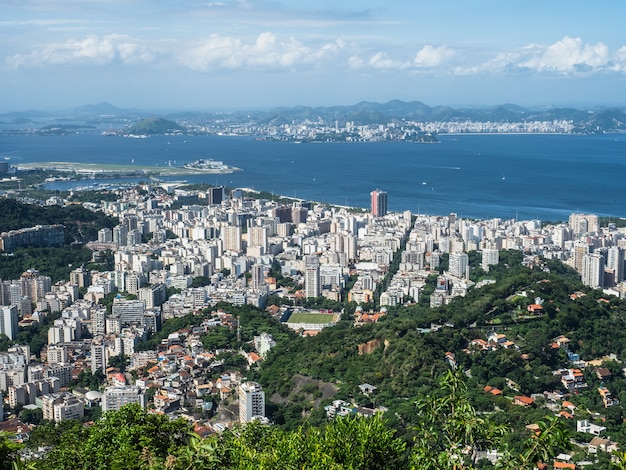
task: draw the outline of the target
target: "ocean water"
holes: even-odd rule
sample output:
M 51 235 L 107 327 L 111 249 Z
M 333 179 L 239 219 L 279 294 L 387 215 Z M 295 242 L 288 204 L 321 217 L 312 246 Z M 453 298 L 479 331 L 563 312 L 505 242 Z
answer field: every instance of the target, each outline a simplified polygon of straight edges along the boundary
M 549 221 L 565 220 L 571 212 L 585 212 L 614 217 L 626 217 L 626 135 L 579 136 L 563 135 L 442 135 L 438 144 L 382 143 L 307 143 L 301 144 L 259 141 L 252 137 L 190 136 L 157 136 L 144 139 L 109 137 L 95 133 L 61 136 L 0 136 L 0 157 L 8 158 L 11 164 L 48 161 L 97 162 L 162 166 L 179 165 L 199 159 L 212 158 L 243 169 L 233 174 L 174 177 L 170 179 L 256 189 L 306 199 L 341 205 L 369 207 L 369 192 L 377 188 L 387 191 L 389 210 L 439 215 L 453 213 L 472 218 L 539 219 Z M 55 183 L 51 189 L 68 189 L 77 183 Z

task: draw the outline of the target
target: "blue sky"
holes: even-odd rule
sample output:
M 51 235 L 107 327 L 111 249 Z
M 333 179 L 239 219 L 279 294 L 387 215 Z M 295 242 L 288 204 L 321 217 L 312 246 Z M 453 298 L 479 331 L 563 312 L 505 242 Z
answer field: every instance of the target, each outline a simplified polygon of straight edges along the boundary
M 377 1 L 281 0 L 267 1 L 245 0 L 2 0 L 0 6 L 0 112 L 33 109 L 61 109 L 106 101 L 118 106 L 151 109 L 229 109 L 303 105 L 312 106 L 353 104 L 360 101 L 417 100 L 430 105 L 474 106 L 513 103 L 525 106 L 563 106 L 626 105 L 626 36 L 623 32 L 626 4 L 623 0 L 585 1 L 537 1 L 511 2 L 503 0 Z

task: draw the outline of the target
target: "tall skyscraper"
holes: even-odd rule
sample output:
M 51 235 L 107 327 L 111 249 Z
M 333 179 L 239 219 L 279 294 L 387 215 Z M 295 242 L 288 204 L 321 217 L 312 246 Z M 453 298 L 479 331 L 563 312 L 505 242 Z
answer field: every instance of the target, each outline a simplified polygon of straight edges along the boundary
M 624 251 L 622 248 L 615 246 L 608 248 L 607 256 L 606 267 L 613 270 L 615 274 L 615 283 L 619 283 L 624 281 Z
M 212 187 L 207 190 L 207 197 L 209 205 L 218 205 L 222 203 L 224 199 L 224 188 L 220 186 L 218 187 Z
M 320 275 L 319 260 L 317 255 L 307 255 L 305 258 L 305 297 L 317 297 L 321 294 L 320 283 Z
M 384 217 L 387 213 L 387 192 L 379 189 L 376 189 L 370 193 L 371 199 L 371 212 L 374 217 Z
M 246 423 L 251 421 L 256 418 L 265 418 L 265 399 L 264 392 L 259 384 L 255 382 L 245 382 L 239 386 L 239 415 L 240 423 Z
M 230 225 L 222 228 L 222 238 L 224 245 L 224 250 L 239 252 L 242 250 L 242 230 L 240 226 L 236 226 Z
M 269 230 L 268 226 L 260 226 L 250 227 L 248 230 L 248 246 L 258 246 L 262 247 L 265 253 L 267 250 L 269 245 L 268 242 Z
M 251 268 L 251 288 L 255 290 L 259 290 L 260 286 L 264 283 L 264 272 L 263 265 L 259 264 L 254 264 Z
M 464 276 L 469 265 L 469 258 L 467 253 L 461 252 L 454 252 L 449 254 L 449 273 L 453 276 L 460 278 Z
M 118 246 L 126 246 L 127 243 L 128 229 L 125 225 L 118 225 L 113 228 L 112 237 L 113 235 L 113 242 L 118 244 Z
M 17 306 L 14 305 L 10 306 L 6 306 L 0 307 L 0 333 L 6 335 L 10 340 L 15 340 L 18 334 L 18 313 Z
M 605 267 L 604 256 L 599 253 L 588 253 L 583 256 L 582 261 L 582 271 L 581 275 L 583 284 L 584 284 L 593 288 L 599 288 L 604 287 L 604 269 Z

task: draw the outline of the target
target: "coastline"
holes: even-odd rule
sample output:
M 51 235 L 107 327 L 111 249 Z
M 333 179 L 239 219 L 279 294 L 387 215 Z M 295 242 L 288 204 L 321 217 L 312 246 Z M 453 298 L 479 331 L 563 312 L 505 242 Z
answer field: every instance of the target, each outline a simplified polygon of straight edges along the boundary
M 241 168 L 231 167 L 216 169 L 210 168 L 192 168 L 180 166 L 173 167 L 169 166 L 161 166 L 110 164 L 74 162 L 39 162 L 37 163 L 20 163 L 16 168 L 29 170 L 38 169 L 73 172 L 80 175 L 116 176 L 129 175 L 144 176 L 167 176 L 188 175 L 211 174 L 228 174 L 243 170 Z

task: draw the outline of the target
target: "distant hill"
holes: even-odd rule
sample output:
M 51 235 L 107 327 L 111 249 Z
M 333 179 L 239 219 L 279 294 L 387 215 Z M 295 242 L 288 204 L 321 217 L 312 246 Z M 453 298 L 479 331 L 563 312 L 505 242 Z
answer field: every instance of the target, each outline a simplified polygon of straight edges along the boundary
M 253 123 L 257 125 L 279 126 L 294 123 L 324 123 L 331 126 L 338 122 L 343 125 L 348 121 L 357 126 L 407 121 L 428 122 L 472 121 L 477 122 L 525 122 L 562 120 L 572 122 L 577 133 L 606 133 L 626 131 L 626 108 L 604 108 L 590 109 L 560 108 L 529 109 L 508 102 L 497 106 L 456 108 L 449 106 L 429 106 L 419 101 L 392 100 L 384 103 L 364 101 L 351 105 L 344 105 L 320 107 L 300 106 L 265 109 L 242 109 L 230 112 L 188 111 L 182 110 L 167 114 L 165 118 L 144 118 L 150 114 L 144 111 L 118 107 L 106 102 L 86 105 L 69 111 L 78 119 L 90 124 L 109 123 L 114 126 L 143 119 L 128 129 L 128 133 L 153 135 L 180 131 L 184 130 L 177 122 L 192 123 L 213 123 L 217 122 L 233 124 Z M 27 123 L 31 120 L 51 120 L 56 114 L 35 111 L 0 114 L 0 120 L 6 122 Z M 68 110 L 61 115 L 68 120 Z
M 49 113 L 41 111 L 33 110 L 28 111 L 20 112 L 11 112 L 0 114 L 0 119 L 7 122 L 24 123 L 31 122 L 38 119 L 43 118 L 49 117 Z
M 152 135 L 184 132 L 184 128 L 175 122 L 158 117 L 152 117 L 148 118 L 144 118 L 136 124 L 124 130 L 126 134 L 145 135 Z
M 332 123 L 336 121 L 344 122 L 349 121 L 357 125 L 363 125 L 407 120 L 426 121 L 522 122 L 564 120 L 572 122 L 576 127 L 577 132 L 593 133 L 598 132 L 619 132 L 626 131 L 626 117 L 625 110 L 615 108 L 591 111 L 568 108 L 556 108 L 545 110 L 532 110 L 508 103 L 499 106 L 483 108 L 454 108 L 447 106 L 430 107 L 419 101 L 404 102 L 399 100 L 393 100 L 386 103 L 380 103 L 364 101 L 350 106 L 313 107 L 300 106 L 289 108 L 277 108 L 266 111 L 245 112 L 245 120 L 255 119 L 259 123 L 278 125 L 286 123 L 303 121 Z M 244 119 L 244 113 L 233 113 L 233 118 Z
M 101 102 L 97 104 L 91 104 L 85 105 L 75 109 L 75 111 L 82 114 L 105 115 L 118 115 L 126 113 L 129 111 L 115 106 L 107 102 Z

